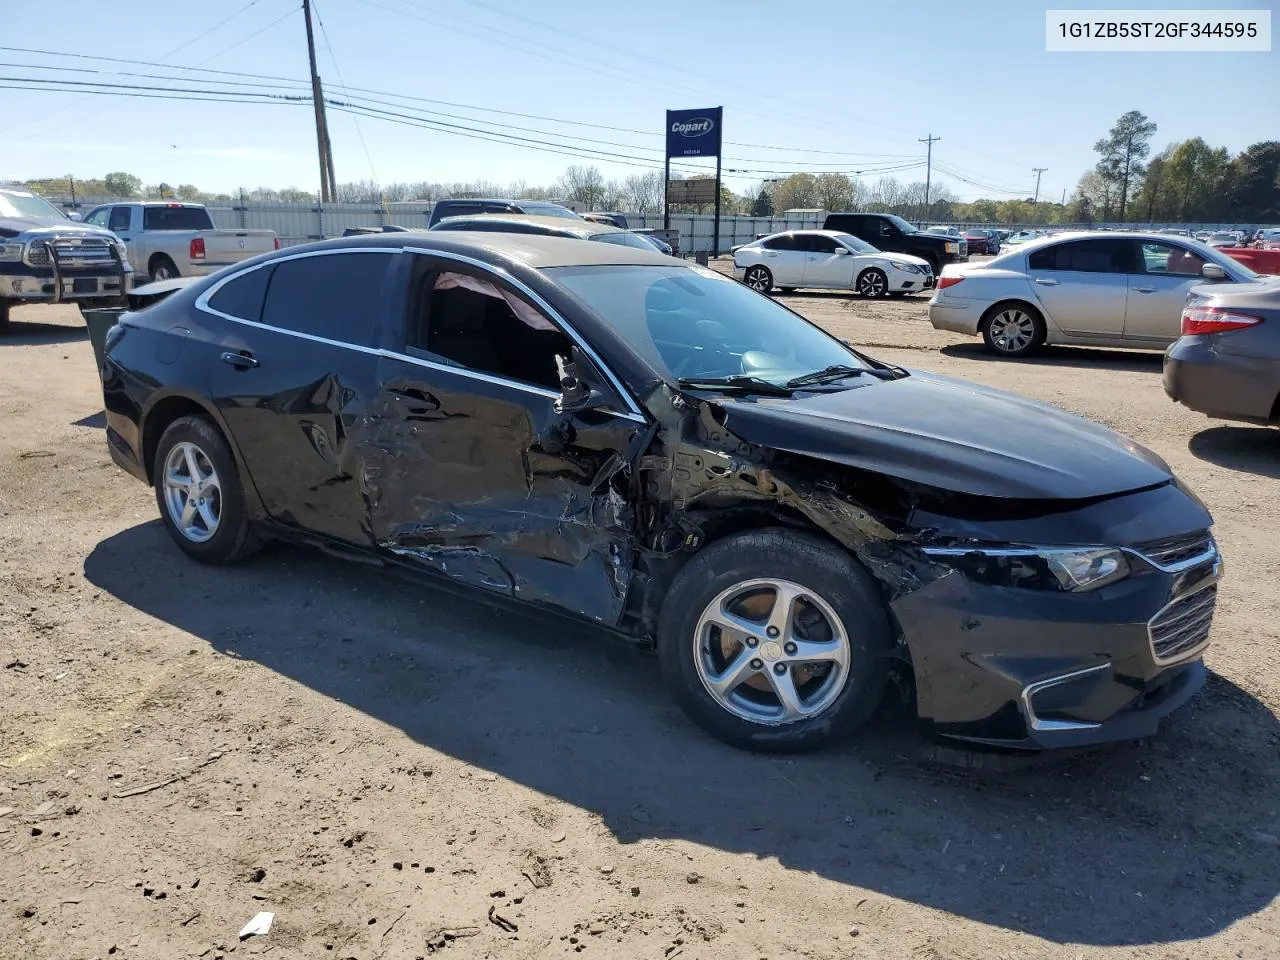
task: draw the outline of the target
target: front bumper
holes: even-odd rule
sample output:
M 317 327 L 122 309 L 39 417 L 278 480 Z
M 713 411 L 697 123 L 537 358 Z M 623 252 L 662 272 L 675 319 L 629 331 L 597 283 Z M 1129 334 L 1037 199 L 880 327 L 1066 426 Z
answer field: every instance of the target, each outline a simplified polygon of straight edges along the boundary
M 1204 683 L 1203 651 L 1208 642 L 1209 620 L 1203 620 L 1203 636 L 1167 660 L 1157 657 L 1155 636 L 1191 597 L 1204 598 L 1211 612 L 1222 565 L 1215 548 L 1187 567 L 1167 572 L 1134 557 L 1130 577 L 1095 591 L 1079 594 L 975 583 L 958 570 L 939 564 L 937 578 L 893 602 L 892 607 L 910 651 L 915 676 L 918 715 L 927 731 L 939 737 L 982 747 L 1021 752 L 1084 746 L 1153 735 L 1164 718 L 1188 700 Z
M 24 267 L 22 273 L 12 273 L 4 266 L 0 266 L 0 300 L 37 303 L 120 297 L 126 290 L 131 275 L 127 270 L 124 274 L 124 287 L 119 273 L 103 274 L 100 270 L 86 271 L 63 269 L 56 279 L 53 271 Z
M 1163 383 L 1166 394 L 1175 401 L 1212 417 L 1268 424 L 1280 392 L 1280 361 L 1216 352 L 1210 336 L 1188 336 L 1177 340 L 1166 352 L 1163 370 Z

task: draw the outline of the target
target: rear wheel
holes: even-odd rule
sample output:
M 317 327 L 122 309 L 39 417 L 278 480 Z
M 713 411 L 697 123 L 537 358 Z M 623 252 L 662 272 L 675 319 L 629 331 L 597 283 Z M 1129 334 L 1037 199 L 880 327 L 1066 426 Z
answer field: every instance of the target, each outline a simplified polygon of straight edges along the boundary
M 756 265 L 747 269 L 744 278 L 744 283 L 751 288 L 759 292 L 767 294 L 773 289 L 774 282 L 771 272 L 764 266 Z
M 870 268 L 859 274 L 856 283 L 856 289 L 861 296 L 869 298 L 880 298 L 886 296 L 888 292 L 888 284 L 887 275 L 881 270 L 877 268 Z
M 886 608 L 871 578 L 850 554 L 813 536 L 788 530 L 768 529 L 731 536 L 704 549 L 680 572 L 667 596 L 659 619 L 658 648 L 663 675 L 673 695 L 693 721 L 734 746 L 775 752 L 818 748 L 849 734 L 870 719 L 884 692 L 890 633 Z
M 169 257 L 161 255 L 152 258 L 149 271 L 151 281 L 156 282 L 175 278 L 180 275 L 175 264 Z
M 196 560 L 211 564 L 223 564 L 237 561 L 257 551 L 261 541 L 250 528 L 236 465 L 227 442 L 212 422 L 198 415 L 177 419 L 166 429 L 157 446 L 152 475 L 162 520 L 174 540 L 183 551 Z
M 980 326 L 986 347 L 991 352 L 1004 357 L 1013 358 L 1027 356 L 1039 350 L 1046 338 L 1045 322 L 1039 312 L 1028 304 L 1019 302 L 1007 302 L 994 305 L 984 317 Z
M 8 332 L 10 320 L 10 304 L 0 300 L 0 335 Z

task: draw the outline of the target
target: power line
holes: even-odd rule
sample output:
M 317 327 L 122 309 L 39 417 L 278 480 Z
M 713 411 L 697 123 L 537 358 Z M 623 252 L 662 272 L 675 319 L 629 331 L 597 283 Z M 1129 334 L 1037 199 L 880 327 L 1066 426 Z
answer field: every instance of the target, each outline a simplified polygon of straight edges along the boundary
M 312 0 L 312 4 L 314 8 L 324 42 L 340 84 L 345 95 L 349 95 L 346 84 L 327 33 L 318 5 Z M 358 119 L 353 116 L 353 122 L 360 142 L 368 163 L 373 181 L 376 185 L 378 181 L 375 167 Z

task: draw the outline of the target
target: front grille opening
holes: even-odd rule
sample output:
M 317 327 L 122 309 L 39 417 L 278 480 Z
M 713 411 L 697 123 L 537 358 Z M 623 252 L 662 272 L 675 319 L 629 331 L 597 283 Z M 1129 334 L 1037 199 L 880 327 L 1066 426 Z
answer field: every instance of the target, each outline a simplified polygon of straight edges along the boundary
M 1149 622 L 1149 634 L 1156 659 L 1163 662 L 1175 660 L 1196 650 L 1207 642 L 1216 605 L 1218 585 L 1214 584 L 1174 601 Z
M 1140 544 L 1135 548 L 1155 564 L 1162 566 L 1172 566 L 1187 560 L 1204 555 L 1210 551 L 1212 544 L 1212 538 L 1208 529 L 1193 533 L 1175 536 Z

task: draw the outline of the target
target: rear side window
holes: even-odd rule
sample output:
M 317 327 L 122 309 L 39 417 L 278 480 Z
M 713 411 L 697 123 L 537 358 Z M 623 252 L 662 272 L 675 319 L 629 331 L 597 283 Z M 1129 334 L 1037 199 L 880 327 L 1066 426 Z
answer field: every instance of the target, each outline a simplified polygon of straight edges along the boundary
M 1101 273 L 1125 273 L 1133 271 L 1132 245 L 1128 240 L 1091 239 L 1062 243 L 1033 252 L 1028 259 L 1029 267 L 1034 270 L 1048 270 Z
M 796 249 L 796 244 L 794 236 L 790 234 L 785 234 L 762 241 L 762 245 L 765 249 L 776 250 L 792 250 Z
M 207 210 L 199 207 L 166 206 L 162 207 L 144 207 L 143 229 L 156 231 L 175 230 L 204 230 L 213 229 L 213 224 Z
M 830 254 L 834 252 L 839 244 L 831 237 L 815 234 L 806 234 L 796 237 L 797 248 L 809 252 L 823 254 Z
M 241 274 L 222 286 L 207 302 L 212 310 L 238 318 L 258 322 L 262 319 L 263 305 L 268 285 L 274 268 L 268 266 Z
M 377 311 L 392 254 L 347 252 L 285 260 L 278 263 L 270 280 L 262 313 L 262 322 L 279 328 L 349 344 L 371 346 L 375 344 Z

